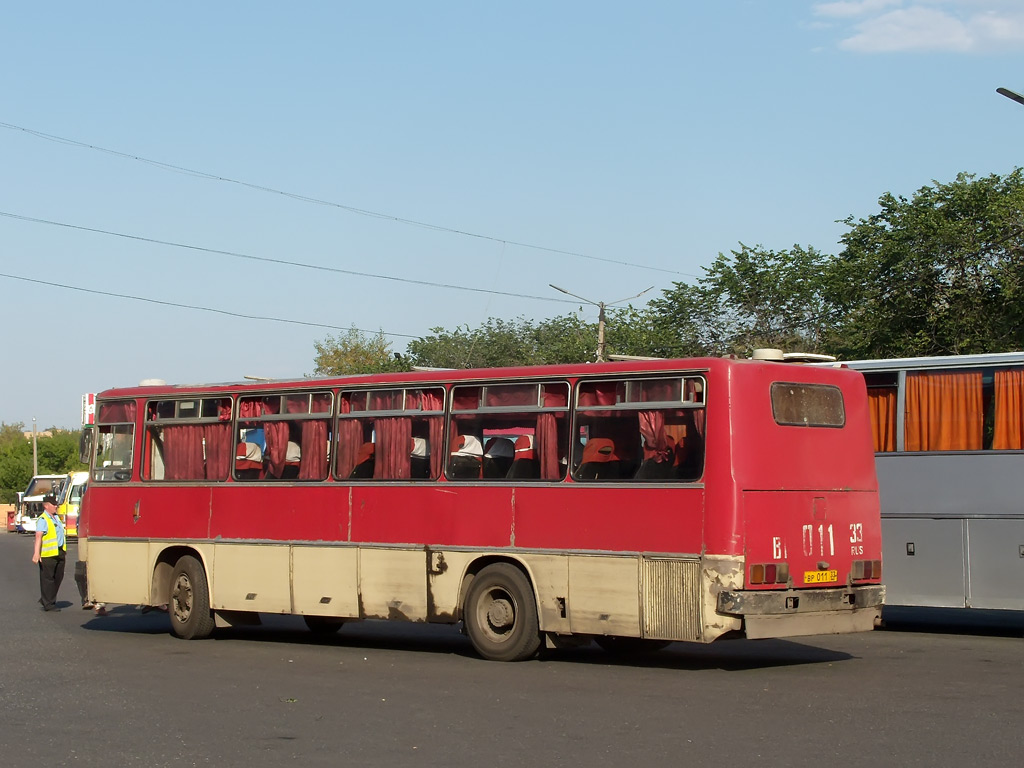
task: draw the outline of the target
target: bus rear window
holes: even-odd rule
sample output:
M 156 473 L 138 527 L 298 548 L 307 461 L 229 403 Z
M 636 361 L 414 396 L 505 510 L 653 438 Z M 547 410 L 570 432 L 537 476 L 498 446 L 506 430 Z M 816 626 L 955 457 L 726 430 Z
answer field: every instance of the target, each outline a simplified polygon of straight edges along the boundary
M 840 427 L 845 425 L 845 410 L 841 391 L 834 386 L 784 382 L 774 382 L 771 386 L 771 396 L 773 415 L 778 424 L 788 426 Z

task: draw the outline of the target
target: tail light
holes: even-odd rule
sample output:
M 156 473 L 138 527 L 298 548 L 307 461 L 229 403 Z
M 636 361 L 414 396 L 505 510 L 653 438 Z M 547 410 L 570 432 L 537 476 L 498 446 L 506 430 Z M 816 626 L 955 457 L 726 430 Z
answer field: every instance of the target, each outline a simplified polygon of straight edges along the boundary
M 881 560 L 856 560 L 852 562 L 851 575 L 851 579 L 855 581 L 881 579 L 882 567 Z
M 748 583 L 759 585 L 764 584 L 771 585 L 788 583 L 789 577 L 789 568 L 788 563 L 768 563 L 766 564 L 754 564 L 750 566 Z

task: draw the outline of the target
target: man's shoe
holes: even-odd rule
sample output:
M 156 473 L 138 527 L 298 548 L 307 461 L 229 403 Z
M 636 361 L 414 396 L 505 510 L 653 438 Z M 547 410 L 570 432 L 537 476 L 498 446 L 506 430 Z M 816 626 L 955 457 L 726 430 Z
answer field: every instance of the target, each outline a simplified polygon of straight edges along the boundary
M 44 606 L 42 607 L 42 611 L 47 612 L 59 612 L 61 609 L 55 605 L 51 606 Z

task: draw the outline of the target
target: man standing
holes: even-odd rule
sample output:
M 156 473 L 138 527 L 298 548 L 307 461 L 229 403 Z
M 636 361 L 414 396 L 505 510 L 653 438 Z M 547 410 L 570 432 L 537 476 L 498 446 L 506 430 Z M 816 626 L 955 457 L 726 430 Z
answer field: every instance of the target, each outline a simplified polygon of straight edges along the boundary
M 34 550 L 32 561 L 39 564 L 40 574 L 41 603 L 43 611 L 59 611 L 56 605 L 56 598 L 64 575 L 66 555 L 66 539 L 64 525 L 57 514 L 57 498 L 52 494 L 46 494 L 43 499 L 44 511 L 37 520 Z

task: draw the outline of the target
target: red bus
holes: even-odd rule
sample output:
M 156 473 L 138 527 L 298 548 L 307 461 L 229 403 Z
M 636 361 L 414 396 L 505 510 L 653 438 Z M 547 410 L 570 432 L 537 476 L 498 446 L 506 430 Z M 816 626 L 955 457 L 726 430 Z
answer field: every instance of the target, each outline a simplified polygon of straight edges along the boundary
M 547 647 L 595 641 L 609 650 L 656 648 L 673 641 L 710 642 L 723 636 L 774 637 L 871 630 L 879 616 L 883 598 L 879 502 L 864 379 L 855 371 L 734 359 L 692 359 L 409 373 L 199 386 L 144 386 L 109 390 L 98 394 L 89 486 L 79 525 L 79 566 L 93 601 L 168 606 L 172 632 L 182 638 L 204 638 L 220 626 L 258 622 L 260 614 L 300 614 L 313 631 L 332 631 L 348 620 L 381 619 L 462 624 L 478 653 L 488 659 L 520 661 Z

